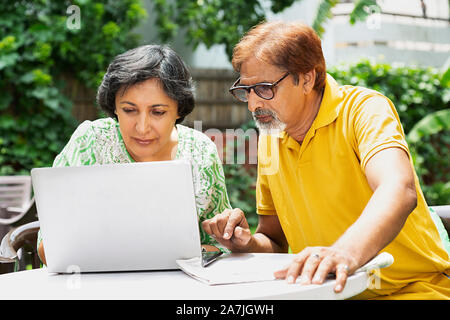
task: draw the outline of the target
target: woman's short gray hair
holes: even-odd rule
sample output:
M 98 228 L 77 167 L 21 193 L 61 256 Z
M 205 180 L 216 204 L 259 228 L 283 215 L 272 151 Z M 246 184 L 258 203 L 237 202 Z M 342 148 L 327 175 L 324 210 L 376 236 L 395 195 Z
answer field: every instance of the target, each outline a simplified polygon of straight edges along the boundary
M 194 97 L 194 85 L 190 73 L 185 64 L 178 54 L 169 47 L 164 45 L 145 45 L 130 50 L 115 57 L 109 66 L 97 93 L 97 102 L 101 109 L 105 111 L 107 115 L 117 120 L 115 102 L 116 94 L 121 88 L 125 89 L 135 84 L 154 78 L 159 79 L 163 89 L 167 95 L 178 103 L 178 114 L 180 117 L 175 123 L 181 123 L 188 114 L 192 112 L 195 104 Z

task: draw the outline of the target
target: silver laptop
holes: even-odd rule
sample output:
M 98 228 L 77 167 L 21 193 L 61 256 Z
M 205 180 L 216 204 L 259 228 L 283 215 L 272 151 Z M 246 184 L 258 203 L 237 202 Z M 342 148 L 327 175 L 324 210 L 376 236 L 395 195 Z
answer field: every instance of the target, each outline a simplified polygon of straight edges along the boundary
M 201 247 L 191 167 L 189 162 L 181 160 L 169 161 L 75 167 L 37 168 L 31 171 L 32 181 L 44 245 L 48 271 L 62 273 L 75 271 L 86 272 L 155 270 L 178 269 L 176 259 L 187 259 L 201 256 Z

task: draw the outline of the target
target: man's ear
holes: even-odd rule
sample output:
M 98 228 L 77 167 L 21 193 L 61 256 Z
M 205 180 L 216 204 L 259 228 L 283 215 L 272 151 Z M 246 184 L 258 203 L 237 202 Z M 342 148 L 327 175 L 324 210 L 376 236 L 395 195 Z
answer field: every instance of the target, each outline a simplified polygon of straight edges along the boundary
M 302 77 L 303 83 L 303 89 L 305 94 L 309 94 L 313 89 L 315 84 L 316 74 L 315 69 L 313 69 L 308 72 L 302 75 L 304 76 Z

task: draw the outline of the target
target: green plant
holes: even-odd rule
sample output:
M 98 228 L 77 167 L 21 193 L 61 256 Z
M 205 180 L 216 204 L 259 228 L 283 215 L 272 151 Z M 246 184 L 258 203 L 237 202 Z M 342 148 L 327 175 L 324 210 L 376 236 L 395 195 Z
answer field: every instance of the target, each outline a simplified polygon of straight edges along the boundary
M 245 167 L 239 164 L 225 164 L 223 166 L 226 179 L 227 190 L 230 201 L 232 207 L 241 209 L 245 214 L 249 224 L 250 225 L 255 227 L 258 221 L 256 210 L 256 194 L 255 190 L 256 184 L 256 167 Z
M 423 191 L 430 205 L 435 205 L 450 204 L 450 167 L 449 163 L 450 155 L 450 109 L 444 109 L 430 114 L 421 120 L 412 128 L 407 137 L 414 163 L 415 163 L 416 171 L 422 183 Z
M 72 103 L 63 93 L 67 78 L 73 78 L 95 90 L 102 78 L 108 64 L 114 56 L 137 44 L 137 37 L 130 32 L 146 14 L 139 0 L 110 1 L 92 1 L 88 0 L 68 1 L 34 0 L 22 0 L 12 3 L 3 1 L 0 5 L 0 89 L 2 93 L 0 100 L 0 175 L 21 174 L 28 174 L 31 168 L 51 165 L 56 154 L 61 151 L 77 124 L 71 114 Z M 69 20 L 77 12 L 68 10 L 71 5 L 76 5 L 79 10 L 79 26 L 72 27 Z
M 336 80 L 339 84 L 348 85 L 363 86 L 380 92 L 389 98 L 395 105 L 400 117 L 405 133 L 409 132 L 415 124 L 432 112 L 444 109 L 450 108 L 450 87 L 442 82 L 442 74 L 438 69 L 430 67 L 407 66 L 403 64 L 392 64 L 382 63 L 366 59 L 364 59 L 356 63 L 342 64 L 332 67 L 328 71 Z
M 325 31 L 324 26 L 327 20 L 331 18 L 332 14 L 331 9 L 339 2 L 336 0 L 324 0 L 320 2 L 317 12 L 316 17 L 313 23 L 312 28 L 316 31 L 319 36 L 322 36 Z
M 427 116 L 415 124 L 411 130 L 408 135 L 408 139 L 410 143 L 418 144 L 424 137 L 436 134 L 442 131 L 446 131 L 450 130 L 450 109 L 445 109 L 443 110 L 437 111 L 427 115 Z
M 246 150 L 239 143 L 250 141 L 248 136 L 245 141 L 236 140 L 233 144 L 227 146 L 227 153 L 231 151 L 234 156 L 233 163 L 223 165 L 227 190 L 231 205 L 234 208 L 240 208 L 245 214 L 251 229 L 254 231 L 258 222 L 258 219 L 256 211 L 256 189 L 257 166 L 254 164 L 248 164 L 249 157 L 246 157 L 246 165 L 237 164 L 238 158 L 244 156 L 237 153 L 237 150 Z M 256 129 L 255 122 L 251 120 L 240 127 L 245 132 L 250 129 Z

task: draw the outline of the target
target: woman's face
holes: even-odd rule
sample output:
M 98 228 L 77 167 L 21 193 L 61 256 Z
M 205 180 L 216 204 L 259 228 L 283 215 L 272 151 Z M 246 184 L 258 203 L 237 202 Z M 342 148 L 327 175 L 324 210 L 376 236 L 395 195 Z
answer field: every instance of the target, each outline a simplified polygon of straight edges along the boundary
M 150 79 L 134 85 L 125 90 L 122 88 L 117 92 L 115 100 L 116 109 L 115 114 L 117 115 L 120 129 L 126 148 L 133 159 L 138 162 L 151 161 L 168 160 L 173 159 L 176 153 L 178 140 L 175 125 L 175 121 L 179 118 L 178 111 L 178 105 L 176 101 L 172 99 L 164 92 L 158 79 Z

